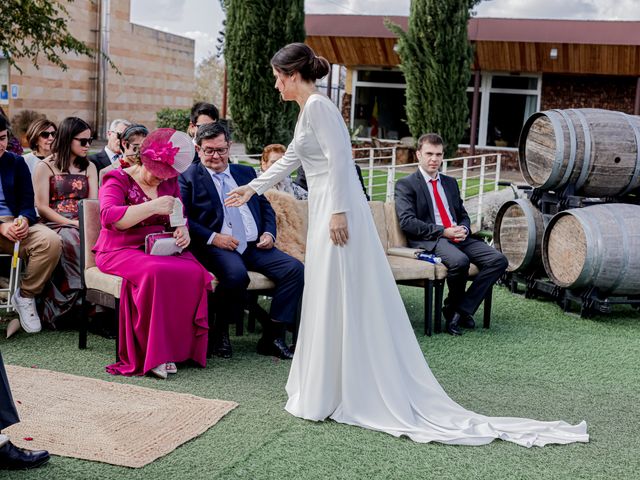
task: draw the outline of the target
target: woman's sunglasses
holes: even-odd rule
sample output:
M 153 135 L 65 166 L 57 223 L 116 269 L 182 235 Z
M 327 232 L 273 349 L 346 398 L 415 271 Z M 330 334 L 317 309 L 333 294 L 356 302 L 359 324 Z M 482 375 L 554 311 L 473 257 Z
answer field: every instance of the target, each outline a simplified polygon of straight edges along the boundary
M 93 140 L 94 139 L 90 137 L 88 138 L 75 138 L 74 136 L 74 140 L 78 141 L 82 147 L 90 146 Z
M 47 131 L 42 131 L 44 132 L 40 132 L 39 136 L 44 139 L 55 138 L 56 134 L 56 133 L 54 130 L 53 132 Z

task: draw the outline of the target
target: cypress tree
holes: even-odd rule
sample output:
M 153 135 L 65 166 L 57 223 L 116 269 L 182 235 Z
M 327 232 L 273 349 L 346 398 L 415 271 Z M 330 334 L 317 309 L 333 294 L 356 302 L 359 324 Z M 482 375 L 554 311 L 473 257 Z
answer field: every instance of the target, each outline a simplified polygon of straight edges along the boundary
M 442 136 L 447 146 L 445 154 L 450 157 L 454 154 L 467 126 L 468 114 L 468 106 L 466 90 L 470 78 L 473 59 L 473 50 L 468 40 L 467 27 L 470 16 L 470 9 L 477 4 L 480 0 L 412 0 L 410 10 L 408 28 L 406 32 L 397 25 L 387 22 L 387 27 L 399 36 L 398 51 L 401 61 L 401 67 L 406 79 L 406 110 L 408 124 L 412 135 L 417 139 L 422 133 L 435 132 Z
M 286 44 L 293 42 L 303 42 L 305 37 L 304 24 L 304 0 L 226 0 L 227 16 L 224 53 L 228 74 L 229 103 L 236 133 L 244 143 L 248 153 L 259 153 L 266 144 L 275 143 L 288 144 L 292 138 L 298 107 L 291 102 L 283 103 L 280 99 L 278 91 L 274 87 L 275 82 L 270 64 L 271 57 Z

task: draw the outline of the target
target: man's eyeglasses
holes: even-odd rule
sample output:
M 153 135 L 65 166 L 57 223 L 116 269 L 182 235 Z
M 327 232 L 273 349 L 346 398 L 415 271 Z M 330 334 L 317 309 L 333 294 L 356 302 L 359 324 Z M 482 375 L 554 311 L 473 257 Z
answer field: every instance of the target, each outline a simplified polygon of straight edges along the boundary
M 39 137 L 43 138 L 44 139 L 54 138 L 56 137 L 56 133 L 55 131 L 51 132 L 47 131 L 42 131 L 44 132 L 40 132 Z
M 78 141 L 82 147 L 90 146 L 93 140 L 94 139 L 90 137 L 88 138 L 78 138 L 74 137 L 74 140 Z
M 229 150 L 228 146 L 227 148 L 211 148 L 203 149 L 202 151 L 206 157 L 213 157 L 217 154 L 222 157 L 223 156 L 227 154 Z

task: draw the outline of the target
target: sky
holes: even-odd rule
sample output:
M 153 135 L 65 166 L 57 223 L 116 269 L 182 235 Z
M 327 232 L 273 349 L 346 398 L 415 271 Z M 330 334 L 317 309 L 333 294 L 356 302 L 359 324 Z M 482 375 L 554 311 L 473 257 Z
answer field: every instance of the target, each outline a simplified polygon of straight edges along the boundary
M 195 58 L 197 62 L 216 52 L 216 42 L 224 17 L 219 0 L 131 0 L 131 21 L 140 24 L 185 36 L 194 39 L 196 47 Z M 589 19 L 602 20 L 640 20 L 640 0 L 484 0 L 475 8 L 476 17 L 525 18 Z M 397 15 L 408 15 L 410 0 L 311 0 L 305 0 L 305 13 L 324 14 Z

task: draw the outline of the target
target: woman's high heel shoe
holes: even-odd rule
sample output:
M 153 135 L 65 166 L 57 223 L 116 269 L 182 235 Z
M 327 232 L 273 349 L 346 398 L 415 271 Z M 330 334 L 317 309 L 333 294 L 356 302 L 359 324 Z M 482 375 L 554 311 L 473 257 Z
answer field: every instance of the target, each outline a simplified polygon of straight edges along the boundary
M 152 369 L 151 368 L 151 373 L 158 378 L 163 379 L 167 379 L 168 374 L 167 373 L 166 364 L 161 364 L 156 367 Z

